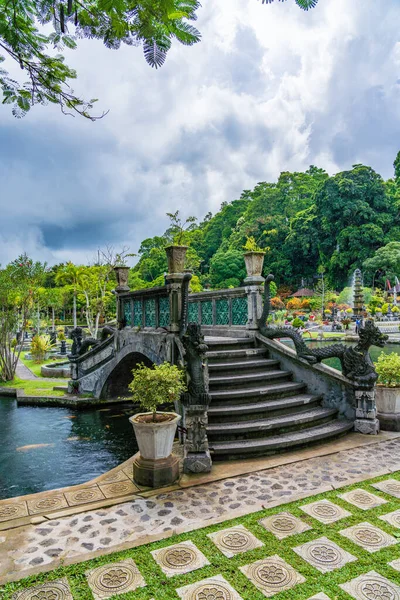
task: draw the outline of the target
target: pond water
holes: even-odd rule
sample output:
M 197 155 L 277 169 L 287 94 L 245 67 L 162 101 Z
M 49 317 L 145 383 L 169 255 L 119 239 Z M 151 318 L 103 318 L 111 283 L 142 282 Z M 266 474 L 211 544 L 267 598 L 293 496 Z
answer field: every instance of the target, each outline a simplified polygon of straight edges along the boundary
M 87 482 L 115 467 L 136 453 L 137 447 L 133 429 L 128 419 L 134 412 L 132 404 L 78 411 L 66 408 L 46 407 L 18 407 L 15 399 L 0 397 L 0 422 L 2 426 L 2 435 L 0 449 L 0 499 L 18 496 Z
M 394 352 L 400 355 L 400 345 L 396 344 L 392 344 L 388 343 L 384 348 L 378 348 L 374 346 L 370 348 L 370 356 L 375 363 L 382 352 L 386 353 L 390 353 Z M 341 371 L 341 366 L 339 358 L 330 358 L 332 359 L 322 360 L 323 364 L 326 364 Z M 311 348 L 325 348 L 332 344 L 336 342 L 307 342 L 307 346 Z M 284 343 L 293 346 L 292 340 L 282 340 Z M 344 343 L 349 346 L 354 346 L 354 343 Z M 337 343 L 343 343 L 339 339 Z

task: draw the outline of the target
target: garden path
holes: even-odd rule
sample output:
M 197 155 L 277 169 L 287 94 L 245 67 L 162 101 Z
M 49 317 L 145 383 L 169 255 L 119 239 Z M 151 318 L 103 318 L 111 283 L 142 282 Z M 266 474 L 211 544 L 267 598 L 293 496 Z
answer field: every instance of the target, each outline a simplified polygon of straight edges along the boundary
M 325 456 L 314 458 L 274 468 L 185 489 L 166 491 L 151 497 L 145 491 L 132 501 L 102 509 L 93 510 L 62 518 L 57 517 L 35 526 L 31 525 L 17 529 L 0 532 L 0 584 L 19 579 L 35 572 L 52 570 L 62 563 L 69 564 L 83 561 L 121 549 L 137 546 L 240 516 L 338 488 L 377 476 L 400 470 L 400 438 Z

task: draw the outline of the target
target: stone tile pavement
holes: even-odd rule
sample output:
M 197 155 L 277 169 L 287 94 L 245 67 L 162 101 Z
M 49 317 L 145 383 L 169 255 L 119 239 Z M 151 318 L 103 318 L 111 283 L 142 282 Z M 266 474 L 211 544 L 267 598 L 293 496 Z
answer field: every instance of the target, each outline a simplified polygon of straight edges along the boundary
M 247 514 L 374 477 L 400 470 L 400 438 L 368 446 L 253 473 L 186 489 L 175 489 L 150 497 L 138 495 L 131 501 L 102 509 L 89 510 L 72 516 L 49 519 L 42 523 L 0 532 L 0 584 L 19 579 L 35 572 L 52 570 L 62 563 L 67 564 L 87 560 L 92 557 L 143 544 Z

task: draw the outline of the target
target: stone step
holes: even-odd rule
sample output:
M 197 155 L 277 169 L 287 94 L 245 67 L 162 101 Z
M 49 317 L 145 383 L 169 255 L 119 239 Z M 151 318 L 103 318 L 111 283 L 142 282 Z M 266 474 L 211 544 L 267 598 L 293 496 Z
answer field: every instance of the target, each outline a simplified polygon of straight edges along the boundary
M 255 340 L 253 337 L 247 338 L 221 338 L 206 337 L 205 342 L 211 349 L 215 350 L 219 348 L 223 350 L 226 349 L 245 348 L 255 346 Z
M 277 451 L 298 446 L 303 446 L 323 440 L 327 440 L 338 436 L 345 433 L 353 428 L 353 422 L 342 420 L 336 420 L 319 426 L 303 429 L 296 432 L 290 432 L 283 434 L 249 440 L 241 440 L 214 442 L 210 443 L 210 448 L 213 460 L 226 460 L 230 458 L 237 458 L 270 454 Z
M 216 436 L 245 436 L 253 433 L 266 432 L 273 430 L 298 426 L 303 426 L 304 424 L 319 421 L 333 417 L 337 415 L 337 409 L 319 407 L 319 406 L 304 411 L 294 412 L 269 418 L 227 423 L 212 423 L 207 426 L 207 432 L 210 440 Z
M 210 386 L 210 393 L 212 394 L 214 390 L 217 392 L 221 385 L 227 390 L 230 388 L 234 387 L 238 390 L 248 387 L 259 386 L 260 384 L 278 380 L 290 381 L 292 377 L 292 373 L 290 371 L 276 370 L 270 370 L 260 371 L 252 373 L 243 372 L 237 375 L 219 376 L 221 375 L 212 375 L 209 380 Z
M 223 418 L 227 422 L 235 420 L 254 420 L 257 414 L 262 418 L 268 418 L 278 414 L 293 413 L 293 409 L 299 410 L 308 408 L 321 402 L 322 397 L 305 393 L 276 399 L 260 399 L 259 401 L 251 403 L 234 404 L 228 403 L 217 405 L 211 404 L 208 410 L 209 424 L 213 424 Z
M 249 358 L 248 360 L 244 360 L 239 359 L 235 360 L 227 359 L 225 363 L 224 361 L 218 362 L 209 362 L 209 369 L 210 373 L 219 372 L 226 374 L 230 372 L 245 371 L 247 372 L 256 371 L 263 369 L 267 370 L 279 367 L 281 361 L 277 360 L 264 358 L 254 359 Z
M 220 350 L 216 350 L 208 351 L 206 355 L 210 362 L 215 361 L 219 362 L 226 359 L 241 359 L 239 360 L 248 359 L 252 360 L 255 357 L 267 357 L 267 350 L 264 348 L 241 348 L 243 349 Z
M 306 385 L 302 383 L 288 381 L 288 382 L 277 383 L 251 388 L 251 387 L 238 390 L 231 389 L 218 391 L 211 391 L 210 393 L 213 405 L 217 403 L 221 403 L 233 405 L 234 403 L 241 405 L 245 402 L 254 399 L 254 401 L 266 399 L 267 397 L 274 398 L 280 398 L 291 395 L 295 393 L 303 391 L 306 389 Z

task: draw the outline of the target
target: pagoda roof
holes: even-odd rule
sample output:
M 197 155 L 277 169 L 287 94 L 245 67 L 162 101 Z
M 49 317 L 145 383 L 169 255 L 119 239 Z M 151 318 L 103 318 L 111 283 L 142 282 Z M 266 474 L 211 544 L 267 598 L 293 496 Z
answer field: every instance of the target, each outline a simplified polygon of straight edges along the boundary
M 313 297 L 315 296 L 315 292 L 311 289 L 307 288 L 300 288 L 298 291 L 291 295 L 291 297 Z

